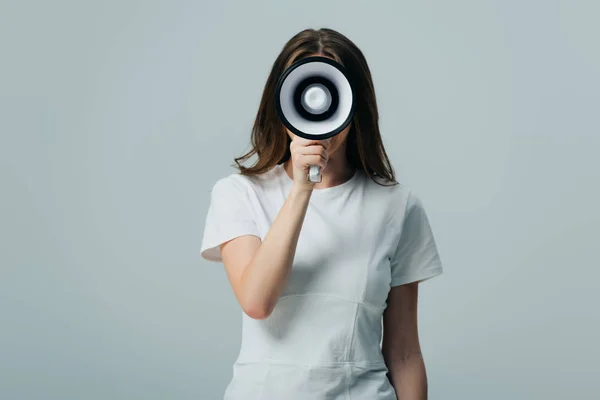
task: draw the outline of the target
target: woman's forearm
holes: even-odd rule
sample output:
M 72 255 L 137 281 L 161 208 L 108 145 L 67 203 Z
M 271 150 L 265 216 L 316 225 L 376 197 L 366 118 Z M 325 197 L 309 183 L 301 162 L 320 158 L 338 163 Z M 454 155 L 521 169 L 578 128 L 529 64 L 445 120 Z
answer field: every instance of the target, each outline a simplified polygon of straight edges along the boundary
M 244 289 L 245 305 L 253 310 L 253 314 L 265 319 L 271 313 L 288 280 L 296 250 L 298 240 L 312 191 L 294 184 L 286 200 L 281 208 L 272 225 L 250 264 L 246 267 L 242 276 L 242 284 Z
M 399 400 L 427 400 L 428 394 L 426 371 L 424 361 L 421 353 L 414 353 L 406 358 L 397 360 L 391 359 L 387 360 L 390 381 L 394 387 Z

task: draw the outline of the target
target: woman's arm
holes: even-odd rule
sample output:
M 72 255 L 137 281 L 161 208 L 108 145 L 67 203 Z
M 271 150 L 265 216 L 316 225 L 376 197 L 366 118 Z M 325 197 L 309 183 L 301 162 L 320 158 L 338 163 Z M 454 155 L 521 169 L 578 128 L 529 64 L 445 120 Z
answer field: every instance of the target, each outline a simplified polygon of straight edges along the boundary
M 427 380 L 424 362 L 421 351 L 418 334 L 417 317 L 418 281 L 408 284 L 392 287 L 388 296 L 388 304 L 383 316 L 383 335 L 382 352 L 389 371 L 389 378 L 396 391 L 398 399 L 405 400 L 427 400 Z
M 311 194 L 312 190 L 294 184 L 285 202 L 280 210 L 263 242 L 257 236 L 243 236 L 236 238 L 221 245 L 221 253 L 224 265 L 235 295 L 244 312 L 249 316 L 256 319 L 264 319 L 270 315 L 287 282 L 295 254 L 297 243 Z
M 265 319 L 270 315 L 287 283 L 293 262 L 300 233 L 314 186 L 315 184 L 306 180 L 310 165 L 319 165 L 322 171 L 326 168 L 328 160 L 327 150 L 331 140 L 319 141 L 294 137 L 290 145 L 290 157 L 293 173 L 293 185 L 285 201 L 263 241 L 255 236 L 247 235 L 238 237 L 220 245 L 221 255 L 227 274 L 239 304 L 247 315 L 256 319 Z

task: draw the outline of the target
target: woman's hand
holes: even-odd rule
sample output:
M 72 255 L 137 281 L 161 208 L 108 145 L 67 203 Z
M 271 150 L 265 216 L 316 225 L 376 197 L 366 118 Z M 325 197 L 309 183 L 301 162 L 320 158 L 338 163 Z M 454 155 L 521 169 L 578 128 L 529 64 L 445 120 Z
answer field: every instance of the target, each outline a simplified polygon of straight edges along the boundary
M 293 176 L 294 184 L 303 189 L 312 190 L 315 183 L 308 180 L 309 166 L 316 165 L 320 166 L 322 171 L 327 167 L 328 157 L 327 149 L 330 143 L 330 139 L 322 140 L 309 140 L 295 136 L 290 145 L 291 158 L 293 169 Z

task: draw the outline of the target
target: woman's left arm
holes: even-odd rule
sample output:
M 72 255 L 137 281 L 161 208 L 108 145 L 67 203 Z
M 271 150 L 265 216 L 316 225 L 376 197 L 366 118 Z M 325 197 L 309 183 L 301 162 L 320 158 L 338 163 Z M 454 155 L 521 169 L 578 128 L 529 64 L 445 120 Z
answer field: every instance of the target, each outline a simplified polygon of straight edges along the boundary
M 396 391 L 399 400 L 427 400 L 427 380 L 425 366 L 421 351 L 418 334 L 417 317 L 418 282 L 411 283 L 392 287 L 388 295 L 387 307 L 383 315 L 383 333 L 382 352 L 389 371 L 389 378 Z

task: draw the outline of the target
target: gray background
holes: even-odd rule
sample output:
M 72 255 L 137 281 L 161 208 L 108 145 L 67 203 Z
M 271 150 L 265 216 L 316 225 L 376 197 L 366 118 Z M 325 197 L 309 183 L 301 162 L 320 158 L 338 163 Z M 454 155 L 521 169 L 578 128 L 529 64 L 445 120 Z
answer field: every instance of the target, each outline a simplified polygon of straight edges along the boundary
M 593 399 L 598 395 L 599 263 L 594 250 L 600 240 L 599 138 L 600 72 L 598 1 L 440 1 L 436 2 L 260 1 L 168 1 L 1 1 L 0 6 L 1 257 L 0 294 L 0 399 L 220 399 L 239 348 L 241 315 L 221 265 L 201 261 L 199 250 L 212 183 L 233 172 L 231 159 L 248 149 L 250 128 L 270 66 L 286 40 L 305 27 L 330 27 L 345 33 L 363 50 L 371 66 L 379 103 L 384 142 L 400 180 L 420 194 L 430 215 L 445 266 L 445 274 L 421 286 L 419 322 L 432 399 Z

